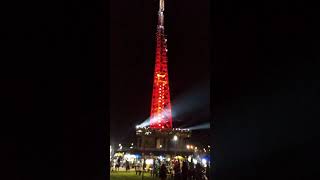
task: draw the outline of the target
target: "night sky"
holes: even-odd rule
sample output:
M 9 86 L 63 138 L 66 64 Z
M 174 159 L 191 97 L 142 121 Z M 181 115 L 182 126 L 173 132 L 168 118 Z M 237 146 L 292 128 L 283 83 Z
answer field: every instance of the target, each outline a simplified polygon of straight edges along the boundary
M 302 1 L 259 1 L 254 2 L 242 1 L 222 1 L 215 4 L 213 11 L 213 24 L 214 28 L 212 42 L 214 55 L 212 60 L 213 64 L 211 69 L 212 75 L 212 111 L 214 122 L 212 143 L 216 165 L 215 174 L 215 179 L 306 179 L 317 171 L 316 165 L 319 159 L 319 98 L 317 94 L 320 88 L 319 79 L 319 21 L 314 16 L 318 11 L 309 4 Z
M 116 143 L 129 137 L 135 134 L 134 128 L 150 116 L 151 102 L 155 56 L 155 37 L 157 21 L 158 1 L 152 0 L 140 0 L 136 1 L 122 0 L 111 0 L 111 24 L 110 45 L 111 49 L 110 74 L 110 86 L 111 90 L 110 95 L 110 133 L 111 143 Z M 210 89 L 209 46 L 209 10 L 208 1 L 195 2 L 190 0 L 184 1 L 165 1 L 165 28 L 168 39 L 168 66 L 171 95 L 172 101 L 198 86 L 203 86 L 203 92 L 209 96 Z M 209 104 L 203 109 L 194 113 L 193 116 L 199 116 L 205 112 L 206 119 L 198 119 L 198 123 L 205 121 L 209 122 Z

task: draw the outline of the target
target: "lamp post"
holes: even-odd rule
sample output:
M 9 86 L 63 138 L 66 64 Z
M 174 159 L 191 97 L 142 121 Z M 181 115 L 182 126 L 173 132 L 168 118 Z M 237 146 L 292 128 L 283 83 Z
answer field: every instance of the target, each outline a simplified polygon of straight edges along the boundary
M 175 153 L 174 153 L 176 157 L 176 155 L 177 143 L 178 139 L 177 135 L 174 135 L 173 139 L 175 146 Z
M 113 152 L 112 146 L 110 146 L 110 160 L 112 156 L 112 150 Z

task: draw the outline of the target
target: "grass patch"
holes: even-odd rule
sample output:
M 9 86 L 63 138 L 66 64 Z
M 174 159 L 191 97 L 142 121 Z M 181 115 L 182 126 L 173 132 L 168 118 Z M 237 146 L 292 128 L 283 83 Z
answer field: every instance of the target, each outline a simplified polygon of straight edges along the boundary
M 116 172 L 110 172 L 110 179 L 113 180 L 141 180 L 142 178 L 142 173 L 140 176 L 135 174 L 135 172 L 133 171 L 127 172 L 120 171 Z M 152 178 L 150 175 L 150 173 L 144 173 L 144 180 L 158 180 L 158 178 Z

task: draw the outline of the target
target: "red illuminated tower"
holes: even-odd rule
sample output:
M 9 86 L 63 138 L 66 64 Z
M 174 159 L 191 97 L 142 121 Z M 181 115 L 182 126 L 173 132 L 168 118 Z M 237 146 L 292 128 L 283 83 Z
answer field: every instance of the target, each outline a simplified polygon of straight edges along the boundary
M 157 129 L 172 129 L 172 116 L 171 111 L 170 94 L 168 74 L 167 59 L 167 52 L 166 37 L 164 31 L 164 0 L 160 0 L 158 15 L 158 22 L 156 36 L 156 59 L 154 75 L 154 80 L 152 97 L 152 101 L 150 121 L 150 128 Z

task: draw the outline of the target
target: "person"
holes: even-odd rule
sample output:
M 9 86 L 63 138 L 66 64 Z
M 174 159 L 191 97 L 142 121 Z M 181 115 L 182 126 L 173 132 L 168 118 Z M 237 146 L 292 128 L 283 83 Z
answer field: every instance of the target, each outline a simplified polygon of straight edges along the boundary
M 112 167 L 113 163 L 112 165 L 112 160 L 110 160 L 110 171 L 112 172 L 113 171 Z
M 210 179 L 210 165 L 208 161 L 206 168 L 206 175 L 207 179 Z
M 130 165 L 128 160 L 127 159 L 125 163 L 126 165 L 126 172 L 130 170 Z
M 142 169 L 143 172 L 145 172 L 146 168 L 146 160 L 144 158 Z
M 188 178 L 188 166 L 187 161 L 184 161 L 182 167 L 182 178 L 183 180 L 187 180 Z
M 192 157 L 190 164 L 188 174 L 189 179 L 192 180 L 194 179 L 194 170 L 195 172 L 194 167 L 193 159 Z
M 137 162 L 136 162 L 132 165 L 134 165 L 134 168 L 137 176 Z
M 195 180 L 204 180 L 203 168 L 202 167 L 200 163 L 198 163 L 196 164 L 195 175 L 194 173 L 195 177 Z
M 150 167 L 150 173 L 151 177 L 154 177 L 155 171 L 155 164 L 151 164 Z
M 158 163 L 156 163 L 154 168 L 155 172 L 154 172 L 156 177 L 159 177 L 160 165 L 159 161 Z
M 119 172 L 120 164 L 120 156 L 117 160 L 117 162 L 115 166 L 115 171 L 118 170 Z
M 140 177 L 141 173 L 141 165 L 139 161 L 136 165 L 136 176 L 138 174 Z
M 167 169 L 165 165 L 166 164 L 162 164 L 160 169 L 159 176 L 161 180 L 166 180 L 167 176 Z
M 180 161 L 179 160 L 175 162 L 174 167 L 174 180 L 180 180 L 181 178 L 181 172 L 180 165 Z

